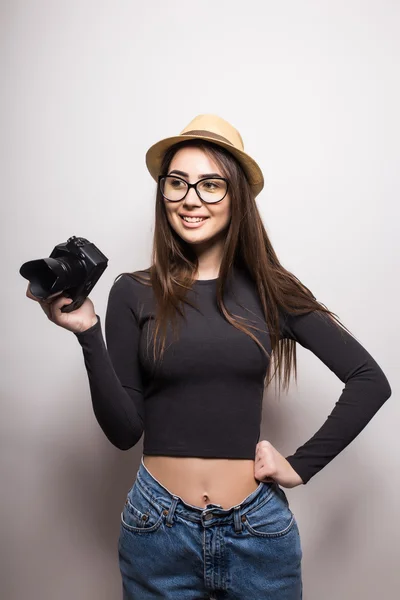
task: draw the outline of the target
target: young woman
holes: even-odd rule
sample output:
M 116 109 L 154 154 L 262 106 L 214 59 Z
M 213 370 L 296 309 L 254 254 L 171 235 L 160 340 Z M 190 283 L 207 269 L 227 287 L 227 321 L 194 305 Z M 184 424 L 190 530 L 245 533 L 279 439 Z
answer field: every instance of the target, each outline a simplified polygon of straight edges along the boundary
M 297 278 L 280 264 L 262 223 L 255 199 L 263 187 L 263 174 L 255 161 L 244 150 L 241 135 L 231 124 L 216 115 L 199 115 L 177 136 L 158 141 L 147 151 L 146 164 L 157 185 L 155 228 L 152 263 L 146 270 L 118 275 L 110 291 L 105 322 L 107 349 L 102 335 L 101 321 L 89 299 L 74 313 L 60 313 L 61 306 L 71 301 L 63 297 L 41 304 L 51 320 L 75 333 L 83 350 L 95 416 L 109 441 L 123 451 L 136 445 L 144 432 L 143 455 L 136 477 L 123 505 L 119 543 L 119 556 L 124 600 L 217 598 L 229 600 L 259 599 L 298 600 L 302 598 L 301 560 L 302 552 L 298 527 L 283 489 L 307 483 L 357 436 L 392 393 L 388 380 L 376 361 L 328 309 Z M 266 440 L 259 441 L 263 393 L 278 369 L 279 383 L 288 389 L 292 366 L 296 377 L 296 341 L 316 354 L 346 385 L 331 414 L 315 435 L 286 459 Z

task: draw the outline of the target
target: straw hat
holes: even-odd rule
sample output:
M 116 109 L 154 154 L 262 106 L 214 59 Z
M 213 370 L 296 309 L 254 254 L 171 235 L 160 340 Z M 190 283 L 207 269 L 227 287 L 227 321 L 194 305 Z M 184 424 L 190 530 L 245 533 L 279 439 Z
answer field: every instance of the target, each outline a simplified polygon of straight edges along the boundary
M 264 181 L 262 171 L 254 159 L 244 152 L 244 144 L 240 133 L 228 122 L 219 116 L 212 114 L 202 114 L 197 116 L 177 135 L 163 139 L 152 145 L 148 150 L 146 154 L 146 165 L 152 177 L 157 181 L 160 174 L 161 163 L 164 155 L 167 149 L 174 144 L 181 141 L 191 139 L 203 139 L 223 147 L 236 157 L 248 177 L 250 184 L 255 196 L 263 189 Z

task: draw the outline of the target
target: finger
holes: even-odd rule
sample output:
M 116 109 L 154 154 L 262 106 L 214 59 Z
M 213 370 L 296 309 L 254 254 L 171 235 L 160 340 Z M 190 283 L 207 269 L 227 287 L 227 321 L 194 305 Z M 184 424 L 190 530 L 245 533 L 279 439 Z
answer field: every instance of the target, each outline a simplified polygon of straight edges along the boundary
M 56 300 L 53 301 L 52 304 L 55 310 L 56 309 L 62 309 L 60 308 L 66 305 L 71 304 L 72 300 L 71 298 L 67 298 L 66 296 L 62 296 Z

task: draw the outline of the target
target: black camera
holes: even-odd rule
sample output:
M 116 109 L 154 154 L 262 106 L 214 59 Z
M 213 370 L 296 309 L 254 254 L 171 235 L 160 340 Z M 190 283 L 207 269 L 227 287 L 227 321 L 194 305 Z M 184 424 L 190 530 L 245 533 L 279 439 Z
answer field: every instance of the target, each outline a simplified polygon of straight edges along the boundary
M 80 307 L 95 285 L 104 271 L 107 267 L 108 259 L 95 245 L 84 238 L 73 236 L 64 243 L 57 244 L 51 253 L 49 258 L 34 260 L 24 263 L 19 271 L 22 276 L 30 281 L 30 289 L 33 295 L 43 300 L 58 293 L 72 299 L 72 303 L 61 308 L 61 312 L 72 312 Z

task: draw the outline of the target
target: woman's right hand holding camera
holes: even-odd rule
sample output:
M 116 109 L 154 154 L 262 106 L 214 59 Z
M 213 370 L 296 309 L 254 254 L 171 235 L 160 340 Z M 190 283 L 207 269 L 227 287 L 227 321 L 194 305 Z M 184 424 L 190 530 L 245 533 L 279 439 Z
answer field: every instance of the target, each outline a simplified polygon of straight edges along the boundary
M 54 322 L 55 324 L 68 330 L 74 333 L 80 333 L 93 326 L 98 321 L 92 301 L 87 297 L 84 301 L 81 307 L 71 312 L 61 312 L 62 307 L 72 303 L 72 299 L 62 295 L 62 292 L 56 294 L 47 298 L 46 300 L 42 300 L 33 295 L 30 290 L 30 284 L 28 284 L 26 295 L 29 298 L 38 302 L 50 321 Z

